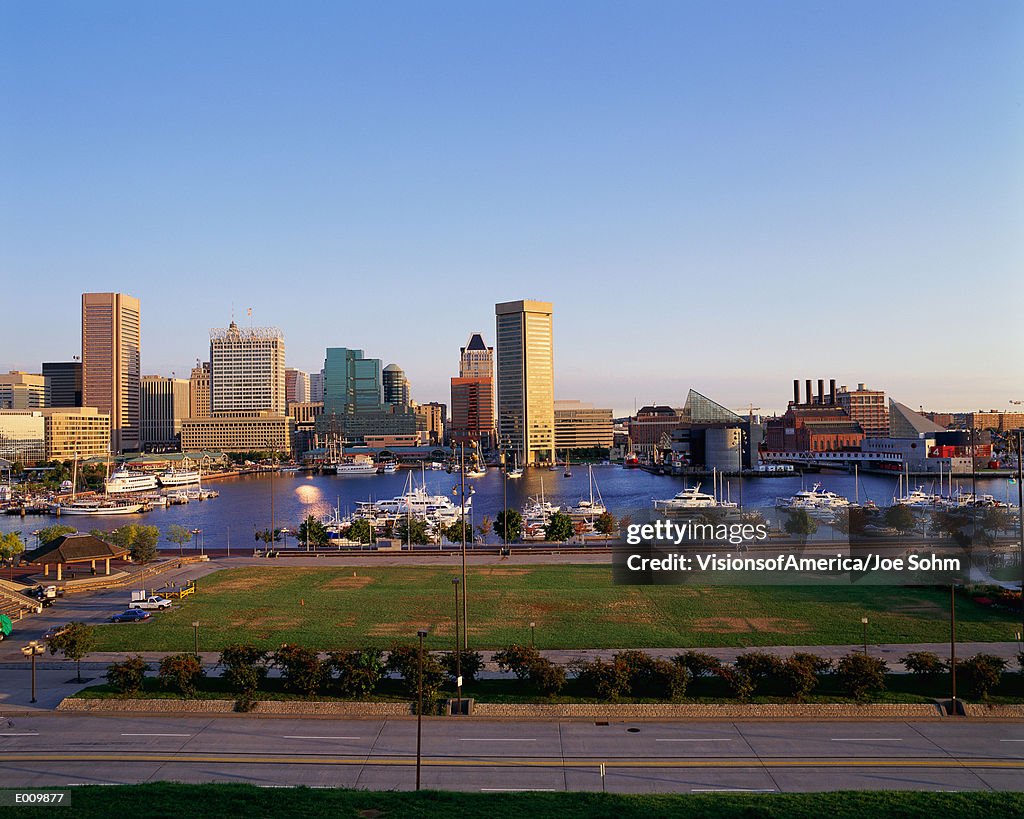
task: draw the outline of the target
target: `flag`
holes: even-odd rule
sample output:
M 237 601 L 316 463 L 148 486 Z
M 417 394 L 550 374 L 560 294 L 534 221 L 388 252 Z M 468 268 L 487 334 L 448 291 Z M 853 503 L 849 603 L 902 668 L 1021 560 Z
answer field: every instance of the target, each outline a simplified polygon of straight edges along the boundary
M 252 314 L 252 309 L 251 307 L 247 309 L 247 314 L 250 318 Z

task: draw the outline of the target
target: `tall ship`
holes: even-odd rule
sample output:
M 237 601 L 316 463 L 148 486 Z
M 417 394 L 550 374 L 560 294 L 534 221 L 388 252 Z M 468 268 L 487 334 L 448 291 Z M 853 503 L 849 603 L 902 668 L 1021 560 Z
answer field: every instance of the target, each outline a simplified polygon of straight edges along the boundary
M 178 470 L 170 468 L 159 474 L 158 478 L 161 486 L 167 487 L 172 486 L 183 486 L 197 484 L 201 483 L 201 473 L 196 470 Z
M 119 494 L 154 490 L 158 488 L 158 479 L 155 474 L 132 470 L 122 467 L 116 470 L 106 479 L 104 483 L 107 494 Z
M 341 476 L 350 476 L 374 474 L 378 474 L 378 466 L 368 455 L 346 456 L 344 452 L 344 442 L 336 436 L 328 444 L 326 462 L 323 467 L 323 472 L 327 474 L 335 474 Z
M 73 500 L 66 504 L 58 502 L 50 508 L 53 513 L 60 516 L 73 515 L 104 516 L 137 514 L 148 510 L 147 504 L 135 502 L 125 499 L 118 500 L 99 497 L 87 499 Z

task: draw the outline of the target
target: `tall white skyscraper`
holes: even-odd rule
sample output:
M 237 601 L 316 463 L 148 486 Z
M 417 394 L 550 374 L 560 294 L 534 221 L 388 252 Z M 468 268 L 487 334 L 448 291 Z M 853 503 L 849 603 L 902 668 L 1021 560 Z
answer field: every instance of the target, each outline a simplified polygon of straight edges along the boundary
M 284 416 L 286 410 L 285 349 L 283 334 L 278 328 L 239 328 L 233 320 L 227 329 L 211 329 L 210 358 L 210 413 L 271 411 Z

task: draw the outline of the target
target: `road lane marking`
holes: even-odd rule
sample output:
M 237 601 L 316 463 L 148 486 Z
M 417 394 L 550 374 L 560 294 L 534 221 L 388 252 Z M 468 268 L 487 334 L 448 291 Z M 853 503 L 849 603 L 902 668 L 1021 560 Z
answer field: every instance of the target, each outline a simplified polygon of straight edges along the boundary
M 604 763 L 610 768 L 688 768 L 703 769 L 726 768 L 840 768 L 844 767 L 913 768 L 987 768 L 1024 770 L 1024 760 L 941 757 L 927 758 L 803 758 L 771 759 L 752 757 L 737 759 L 678 758 L 610 761 Z M 91 761 L 102 762 L 166 762 L 216 764 L 266 764 L 345 765 L 379 767 L 415 767 L 416 756 L 367 758 L 363 755 L 348 756 L 290 755 L 263 756 L 240 754 L 143 753 L 111 753 L 77 754 L 24 752 L 4 755 L 3 762 L 57 762 Z M 435 767 L 516 767 L 593 769 L 594 759 L 509 758 L 501 759 L 448 758 L 424 758 L 421 765 Z
M 724 742 L 733 741 L 733 738 L 657 738 L 655 742 Z
M 499 742 L 535 742 L 536 738 L 460 738 L 460 741 Z
M 360 740 L 362 737 L 350 736 L 311 736 L 289 735 L 285 735 L 281 738 L 305 740 Z
M 19 733 L 0 733 L 0 737 L 16 737 L 35 736 L 39 736 L 39 732 L 21 732 Z
M 183 738 L 191 737 L 193 734 L 171 733 L 122 733 L 121 736 L 126 737 L 174 737 Z
M 481 788 L 480 792 L 554 792 L 557 790 L 553 788 Z
M 1024 742 L 1024 739 L 1000 739 L 1001 742 Z
M 777 791 L 772 788 L 760 789 L 732 788 L 720 788 L 712 789 L 691 789 L 691 793 L 772 793 Z
M 877 741 L 903 741 L 902 738 L 831 738 L 831 741 L 876 742 Z

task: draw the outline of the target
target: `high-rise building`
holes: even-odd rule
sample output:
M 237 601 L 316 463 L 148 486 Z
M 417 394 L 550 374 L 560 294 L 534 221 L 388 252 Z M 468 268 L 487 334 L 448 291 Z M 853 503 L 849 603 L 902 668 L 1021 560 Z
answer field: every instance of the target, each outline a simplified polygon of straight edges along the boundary
M 493 348 L 486 346 L 480 333 L 473 333 L 466 346 L 460 349 L 459 377 L 451 379 L 451 403 L 452 413 L 451 437 L 454 443 L 466 443 L 476 440 L 485 450 L 495 447 Z
M 79 360 L 69 362 L 43 362 L 42 367 L 42 373 L 45 379 L 46 399 L 46 407 L 78 407 L 82 405 L 82 364 Z
M 310 373 L 309 378 L 309 399 L 311 403 L 323 402 L 324 398 L 324 372 L 322 368 L 319 372 Z
M 42 409 L 45 405 L 45 379 L 43 375 L 31 374 L 20 371 L 11 371 L 6 374 L 0 375 L 0 409 L 22 410 L 27 409 Z
M 303 371 L 293 368 L 286 368 L 285 373 L 286 405 L 289 406 L 296 403 L 308 403 L 311 401 L 310 396 L 310 375 Z
M 110 416 L 110 449 L 116 452 L 138 450 L 140 445 L 140 304 L 138 299 L 122 293 L 83 293 L 82 298 L 82 362 L 83 404 Z
M 368 359 L 364 357 L 364 351 L 345 348 L 327 348 L 324 368 L 324 415 L 329 416 L 383 411 L 382 388 L 382 371 L 380 359 Z
M 410 386 L 403 369 L 393 362 L 384 368 L 382 374 L 382 384 L 384 403 L 393 406 L 408 406 L 410 402 Z
M 192 370 L 190 377 L 189 418 L 205 418 L 210 417 L 210 365 L 208 361 L 201 363 L 197 361 L 197 365 Z
M 413 402 L 412 407 L 417 419 L 417 430 L 421 435 L 422 440 L 427 444 L 435 446 L 443 445 L 445 441 L 445 426 L 447 415 L 447 408 L 443 403 L 431 402 L 427 404 L 417 404 Z
M 109 452 L 111 443 L 111 422 L 109 414 L 100 412 L 94 407 L 85 406 L 76 408 L 56 408 L 43 410 L 45 429 L 46 460 L 69 460 L 75 457 L 85 458 L 104 455 Z
M 493 378 L 494 372 L 494 354 L 493 347 L 486 346 L 480 333 L 474 333 L 470 338 L 466 346 L 460 349 L 460 361 L 459 378 Z
M 12 462 L 17 462 L 31 466 L 43 461 L 45 457 L 45 424 L 43 412 L 39 410 L 11 409 L 0 409 L 0 458 Z
M 181 424 L 190 411 L 190 380 L 171 378 L 155 375 L 146 375 L 141 378 L 140 391 L 140 422 L 142 447 L 150 451 L 157 451 L 180 448 L 181 439 Z
M 227 329 L 212 329 L 210 335 L 210 410 L 213 417 L 220 413 L 239 413 L 267 411 L 284 416 L 286 409 L 285 368 L 285 346 L 282 332 L 276 328 L 239 328 L 233 320 Z
M 520 454 L 523 463 L 532 464 L 554 460 L 553 310 L 553 304 L 546 302 L 526 300 L 496 304 L 496 372 L 498 437 Z

